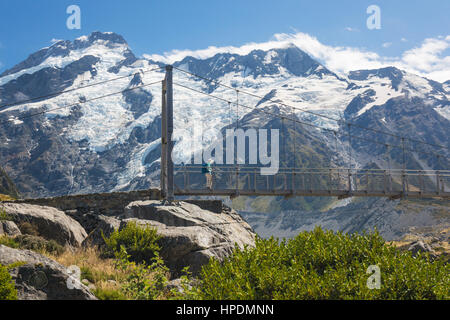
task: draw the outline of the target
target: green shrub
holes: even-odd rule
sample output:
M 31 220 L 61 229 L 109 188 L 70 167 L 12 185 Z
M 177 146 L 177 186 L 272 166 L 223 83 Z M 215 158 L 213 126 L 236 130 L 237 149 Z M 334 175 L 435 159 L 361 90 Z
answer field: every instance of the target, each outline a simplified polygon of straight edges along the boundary
M 129 297 L 134 300 L 154 300 L 159 299 L 165 296 L 167 292 L 166 287 L 168 281 L 167 274 L 170 272 L 159 257 L 156 251 L 151 263 L 147 264 L 146 262 L 137 263 L 129 260 L 131 257 L 127 253 L 124 246 L 122 246 L 119 253 L 116 254 L 117 264 L 118 268 L 126 272 L 127 275 L 122 285 L 121 289 L 124 295 Z
M 17 291 L 10 275 L 8 272 L 8 268 L 0 264 L 0 300 L 17 300 Z
M 0 244 L 13 248 L 18 249 L 22 249 L 31 250 L 40 253 L 49 253 L 55 255 L 60 255 L 65 251 L 64 247 L 59 244 L 53 240 L 47 240 L 41 237 L 25 234 L 23 235 L 19 235 L 13 238 L 5 236 L 0 236 Z
M 63 253 L 65 249 L 59 244 L 54 240 L 47 240 L 41 237 L 26 234 L 24 235 L 15 236 L 14 240 L 18 243 L 20 249 L 25 249 L 35 251 L 41 253 L 49 253 L 55 255 L 59 255 Z
M 2 207 L 0 210 L 0 221 L 13 221 L 13 219 L 11 215 L 7 214 L 5 210 Z
M 94 274 L 90 268 L 86 266 L 82 266 L 80 269 L 81 273 L 81 278 L 82 280 L 85 279 L 92 283 L 94 283 L 96 279 L 95 278 Z
M 121 248 L 124 248 L 130 260 L 138 263 L 145 262 L 150 262 L 154 257 L 158 255 L 160 248 L 157 242 L 160 238 L 157 234 L 156 228 L 140 226 L 134 222 L 130 222 L 120 231 L 117 230 L 112 233 L 108 239 L 103 236 L 106 246 L 106 255 L 115 256 L 121 252 Z
M 335 233 L 317 228 L 311 232 L 303 232 L 293 239 L 281 241 L 273 238 L 265 240 L 257 238 L 255 248 L 246 248 L 242 250 L 236 247 L 232 255 L 221 263 L 213 258 L 202 270 L 199 287 L 195 289 L 196 297 L 202 299 L 449 299 L 450 273 L 449 265 L 441 261 L 430 261 L 426 255 L 412 256 L 410 252 L 402 252 L 386 244 L 377 232 L 367 235 Z M 381 289 L 369 289 L 366 284 L 371 274 L 366 273 L 369 265 L 377 265 L 381 272 Z
M 22 222 L 18 224 L 18 227 L 23 235 L 24 234 L 35 236 L 39 236 L 39 233 L 37 227 L 28 222 Z
M 119 289 L 103 288 L 98 288 L 93 291 L 94 295 L 100 300 L 127 300 L 127 297 L 121 292 L 123 291 Z
M 8 247 L 15 248 L 13 249 L 18 249 L 19 247 L 19 245 L 17 241 L 13 238 L 11 238 L 7 236 L 0 236 L 0 245 L 4 245 Z

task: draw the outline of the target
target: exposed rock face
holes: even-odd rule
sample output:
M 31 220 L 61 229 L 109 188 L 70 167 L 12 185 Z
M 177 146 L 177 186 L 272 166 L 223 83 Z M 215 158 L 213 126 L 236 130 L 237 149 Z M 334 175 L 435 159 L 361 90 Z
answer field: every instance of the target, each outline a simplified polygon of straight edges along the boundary
M 416 228 L 418 234 L 435 234 L 431 230 L 450 226 L 450 211 L 446 202 L 436 202 L 432 207 L 426 203 L 407 200 L 392 200 L 377 198 L 370 199 L 363 201 L 356 201 L 351 198 L 339 200 L 334 208 L 324 212 L 318 210 L 304 211 L 298 210 L 275 212 L 271 214 L 244 212 L 241 213 L 258 234 L 265 239 L 271 236 L 294 238 L 299 232 L 313 230 L 317 225 L 325 229 L 350 233 L 377 230 L 386 241 L 398 240 L 410 232 L 410 228 Z
M 113 217 L 103 216 L 105 215 L 96 216 L 96 227 L 89 233 L 88 237 L 84 240 L 83 245 L 86 246 L 91 246 L 93 245 L 100 246 L 104 244 L 103 236 L 108 237 L 110 236 L 112 232 L 119 229 L 121 222 L 117 219 Z
M 86 232 L 78 222 L 68 216 L 63 212 L 55 208 L 32 205 L 29 204 L 3 203 L 3 209 L 7 215 L 11 216 L 15 222 L 28 222 L 35 226 L 41 236 L 49 240 L 52 239 L 63 245 L 80 246 L 87 236 Z
M 10 274 L 15 282 L 18 295 L 20 300 L 96 300 L 95 296 L 91 293 L 87 287 L 77 281 L 76 280 L 73 289 L 69 289 L 68 282 L 75 279 L 71 278 L 65 267 L 54 261 L 32 251 L 26 250 L 19 250 L 0 245 L 0 264 L 7 265 L 20 262 L 24 264 L 10 270 Z
M 0 166 L 0 194 L 4 194 L 17 198 L 19 197 L 19 193 L 16 187 L 5 171 Z
M 437 256 L 433 249 L 427 244 L 420 240 L 411 244 L 407 251 L 409 251 L 415 256 L 419 253 L 427 253 L 433 258 L 437 257 Z
M 229 209 L 220 213 L 213 213 L 190 203 L 184 202 L 165 206 L 159 201 L 137 201 L 129 204 L 125 209 L 125 218 L 121 224 L 121 228 L 131 221 L 135 221 L 139 224 L 156 227 L 162 237 L 160 244 L 162 249 L 160 255 L 174 274 L 179 273 L 183 267 L 190 266 L 190 271 L 196 274 L 201 270 L 201 266 L 207 263 L 211 257 L 222 259 L 230 254 L 236 244 L 241 248 L 245 246 L 253 246 L 255 234 L 249 225 L 235 212 Z
M 0 236 L 4 235 L 10 237 L 14 237 L 21 234 L 21 232 L 17 226 L 13 221 L 0 221 Z

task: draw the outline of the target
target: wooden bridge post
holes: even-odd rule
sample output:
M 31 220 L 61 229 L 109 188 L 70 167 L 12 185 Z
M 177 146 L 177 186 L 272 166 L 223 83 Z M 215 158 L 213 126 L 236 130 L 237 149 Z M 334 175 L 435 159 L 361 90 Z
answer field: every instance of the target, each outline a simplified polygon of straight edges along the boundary
M 440 188 L 440 180 L 439 171 L 437 171 L 436 178 L 436 182 L 437 194 L 439 195 L 441 193 Z
M 161 186 L 162 194 L 164 199 L 170 201 L 174 200 L 174 188 L 173 165 L 172 157 L 173 143 L 172 139 L 173 131 L 173 89 L 172 76 L 173 68 L 171 65 L 167 65 L 165 78 L 163 82 L 162 107 L 162 125 L 161 148 Z
M 166 158 L 167 152 L 167 122 L 166 99 L 166 83 L 165 78 L 162 82 L 162 99 L 161 122 L 161 153 L 160 176 L 160 182 L 161 194 L 162 198 L 166 199 L 167 195 L 167 186 L 166 182 L 167 176 L 167 168 L 166 164 L 167 164 Z

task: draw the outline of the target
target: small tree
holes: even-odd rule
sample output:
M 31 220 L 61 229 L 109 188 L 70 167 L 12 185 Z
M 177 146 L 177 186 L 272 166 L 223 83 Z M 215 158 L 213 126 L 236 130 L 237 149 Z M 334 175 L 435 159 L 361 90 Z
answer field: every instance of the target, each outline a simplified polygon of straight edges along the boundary
M 14 283 L 8 271 L 7 267 L 4 266 L 0 264 L 0 300 L 17 300 L 17 291 L 15 287 Z
M 134 222 L 130 222 L 120 231 L 117 230 L 112 233 L 108 239 L 103 236 L 103 238 L 106 244 L 106 254 L 113 256 L 121 253 L 124 248 L 129 257 L 129 260 L 139 263 L 144 262 L 150 263 L 152 259 L 156 256 L 160 249 L 158 242 L 160 238 L 157 234 L 156 228 L 144 226 L 141 226 Z

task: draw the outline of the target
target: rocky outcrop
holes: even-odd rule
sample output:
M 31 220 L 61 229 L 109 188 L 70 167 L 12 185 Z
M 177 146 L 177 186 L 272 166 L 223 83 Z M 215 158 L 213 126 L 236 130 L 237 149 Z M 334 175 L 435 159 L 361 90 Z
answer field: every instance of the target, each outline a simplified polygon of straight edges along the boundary
M 436 258 L 437 256 L 435 252 L 431 247 L 431 246 L 424 242 L 420 240 L 415 242 L 414 242 L 409 246 L 408 251 L 409 251 L 414 255 L 412 256 L 416 256 L 420 253 L 424 253 L 427 254 L 432 258 Z
M 18 294 L 19 300 L 96 300 L 95 296 L 80 281 L 69 274 L 67 268 L 52 260 L 32 251 L 26 250 L 19 250 L 0 245 L 0 264 L 7 265 L 15 264 L 17 266 L 9 271 L 15 283 Z
M 16 187 L 3 168 L 0 167 L 0 194 L 8 195 L 12 197 L 17 198 L 19 197 L 19 193 Z
M 134 201 L 125 205 L 124 203 L 129 197 L 142 196 L 143 192 L 134 192 L 128 195 L 124 193 L 110 194 L 110 201 L 118 206 L 113 210 L 111 204 L 102 209 L 101 204 L 106 202 L 106 196 L 101 194 L 60 198 L 59 209 L 55 208 L 26 203 L 7 202 L 3 204 L 4 212 L 22 227 L 24 222 L 28 222 L 32 228 L 36 228 L 38 235 L 48 240 L 54 240 L 63 245 L 80 246 L 100 246 L 104 244 L 103 236 L 108 237 L 114 231 L 124 228 L 130 221 L 134 221 L 141 225 L 155 227 L 161 237 L 160 242 L 160 254 L 171 271 L 173 277 L 179 276 L 183 268 L 188 266 L 193 274 L 198 274 L 204 264 L 208 263 L 211 257 L 221 260 L 230 255 L 236 245 L 241 248 L 248 246 L 254 246 L 254 239 L 256 235 L 252 229 L 238 213 L 223 205 L 221 201 L 211 200 L 199 200 L 174 202 L 170 204 L 164 204 L 159 200 Z M 57 205 L 57 198 L 50 199 L 40 199 Z M 76 199 L 83 199 L 77 208 L 75 203 Z M 66 208 L 65 212 L 61 211 L 61 207 Z M 151 196 L 150 192 L 145 196 Z
M 121 222 L 117 219 L 113 217 L 103 216 L 105 215 L 98 215 L 100 216 L 95 216 L 95 220 L 96 224 L 94 229 L 89 233 L 88 237 L 84 240 L 83 245 L 86 246 L 100 246 L 104 245 L 104 241 L 103 237 L 109 237 L 114 231 L 119 229 Z
M 133 220 L 139 224 L 155 227 L 161 237 L 160 243 L 161 249 L 160 254 L 171 271 L 176 275 L 186 266 L 190 266 L 190 271 L 195 274 L 201 270 L 201 266 L 205 264 L 213 257 L 221 260 L 230 254 L 236 245 L 242 248 L 246 246 L 253 246 L 255 234 L 249 225 L 234 211 L 226 209 L 219 213 L 214 213 L 202 209 L 198 206 L 187 202 L 178 202 L 171 205 L 164 205 L 159 201 L 138 201 L 129 204 L 125 209 L 124 217 L 120 229 Z
M 0 221 L 0 236 L 3 236 L 14 237 L 21 234 L 21 232 L 17 226 L 13 221 Z
M 13 219 L 18 224 L 25 222 L 27 222 L 33 225 L 41 236 L 49 240 L 54 240 L 62 245 L 80 246 L 87 236 L 86 232 L 82 226 L 76 221 L 61 211 L 55 208 L 27 204 L 13 203 L 4 203 L 2 207 L 5 213 Z

